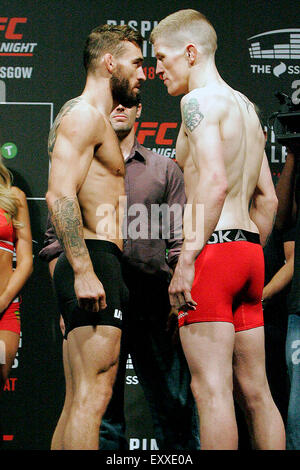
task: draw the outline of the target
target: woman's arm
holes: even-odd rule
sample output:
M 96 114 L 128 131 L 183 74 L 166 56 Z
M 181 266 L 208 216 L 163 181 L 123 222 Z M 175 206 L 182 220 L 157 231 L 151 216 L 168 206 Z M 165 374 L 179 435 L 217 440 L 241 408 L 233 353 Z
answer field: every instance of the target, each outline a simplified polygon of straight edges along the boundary
M 20 203 L 18 210 L 17 220 L 23 224 L 23 227 L 16 229 L 16 257 L 17 261 L 16 268 L 10 278 L 3 293 L 0 296 L 0 312 L 6 309 L 18 294 L 25 284 L 32 272 L 33 268 L 32 245 L 32 239 L 29 214 L 28 207 L 25 194 L 20 189 L 13 187 L 12 189 L 15 196 L 19 199 Z

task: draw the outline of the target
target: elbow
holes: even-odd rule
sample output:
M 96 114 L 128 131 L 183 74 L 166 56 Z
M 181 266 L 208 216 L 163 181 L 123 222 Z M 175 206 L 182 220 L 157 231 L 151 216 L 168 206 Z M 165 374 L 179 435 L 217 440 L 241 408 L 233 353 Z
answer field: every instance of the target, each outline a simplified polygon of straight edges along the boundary
M 51 215 L 51 213 L 55 203 L 60 196 L 55 192 L 51 190 L 48 190 L 45 196 L 46 201 L 48 209 Z
M 32 275 L 33 271 L 33 257 L 31 254 L 27 259 L 27 269 L 26 269 L 28 276 L 26 277 L 30 277 Z
M 52 191 L 48 190 L 45 196 L 46 201 L 49 211 L 52 206 L 55 198 L 55 197 Z
M 276 193 L 275 192 L 269 203 L 270 209 L 271 211 L 272 209 L 273 214 L 277 214 L 278 206 L 278 199 L 276 195 Z
M 278 205 L 278 199 L 276 194 L 275 191 L 273 192 L 269 192 L 269 194 L 265 194 L 261 199 L 260 197 L 256 200 L 255 204 L 257 204 L 261 207 L 262 207 L 265 212 L 273 216 L 277 213 Z
M 33 259 L 32 257 L 29 265 L 29 276 L 31 276 L 33 272 Z
M 275 192 L 273 194 L 269 196 L 266 202 L 268 209 L 269 210 L 273 213 L 277 213 L 278 205 L 278 199 Z
M 213 174 L 212 185 L 213 189 L 217 202 L 223 205 L 225 201 L 226 197 L 228 193 L 228 185 L 227 178 L 223 175 L 215 174 L 214 176 Z

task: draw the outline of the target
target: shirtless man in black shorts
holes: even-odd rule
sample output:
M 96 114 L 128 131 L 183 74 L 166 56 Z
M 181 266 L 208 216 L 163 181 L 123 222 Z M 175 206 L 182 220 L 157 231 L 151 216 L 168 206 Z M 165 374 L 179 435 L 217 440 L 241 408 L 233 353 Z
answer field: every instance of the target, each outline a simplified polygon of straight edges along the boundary
M 52 221 L 59 240 L 64 249 L 55 267 L 54 281 L 59 307 L 64 319 L 67 348 L 67 359 L 72 375 L 73 398 L 68 416 L 64 416 L 64 427 L 63 446 L 65 450 L 79 449 L 94 450 L 99 449 L 99 429 L 102 418 L 110 399 L 118 365 L 122 320 L 127 300 L 127 290 L 122 278 L 119 261 L 122 248 L 121 230 L 123 210 L 121 203 L 124 195 L 124 160 L 119 147 L 118 140 L 109 121 L 109 113 L 120 102 L 129 107 L 136 104 L 141 85 L 145 78 L 142 67 L 143 59 L 141 50 L 142 38 L 139 33 L 126 26 L 105 25 L 94 29 L 87 39 L 84 52 L 84 62 L 87 74 L 85 88 L 80 96 L 69 101 L 63 106 L 54 123 L 49 136 L 49 152 L 51 160 L 51 170 L 46 198 Z

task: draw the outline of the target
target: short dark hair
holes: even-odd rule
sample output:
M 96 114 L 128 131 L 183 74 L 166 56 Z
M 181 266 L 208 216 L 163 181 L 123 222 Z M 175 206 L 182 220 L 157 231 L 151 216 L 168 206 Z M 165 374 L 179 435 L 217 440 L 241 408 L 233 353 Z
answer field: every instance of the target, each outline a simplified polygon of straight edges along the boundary
M 123 49 L 125 40 L 134 43 L 142 49 L 143 42 L 143 38 L 139 31 L 134 30 L 127 25 L 114 25 L 106 24 L 97 27 L 92 30 L 87 39 L 85 44 L 83 56 L 84 67 L 86 71 L 94 69 L 96 60 L 102 55 L 107 52 L 117 55 L 121 53 Z

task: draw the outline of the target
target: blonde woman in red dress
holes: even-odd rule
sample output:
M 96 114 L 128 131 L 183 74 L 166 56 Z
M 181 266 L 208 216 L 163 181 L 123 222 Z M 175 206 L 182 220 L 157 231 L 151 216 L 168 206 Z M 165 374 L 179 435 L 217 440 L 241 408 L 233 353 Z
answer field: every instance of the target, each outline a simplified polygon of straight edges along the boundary
M 33 269 L 32 246 L 32 240 L 29 213 L 25 194 L 18 188 L 12 185 L 12 178 L 10 173 L 3 163 L 2 158 L 0 154 L 0 392 L 3 389 L 18 350 L 20 334 L 20 299 L 19 294 L 30 275 Z M 16 268 L 13 270 L 13 260 L 14 250 L 16 255 Z

